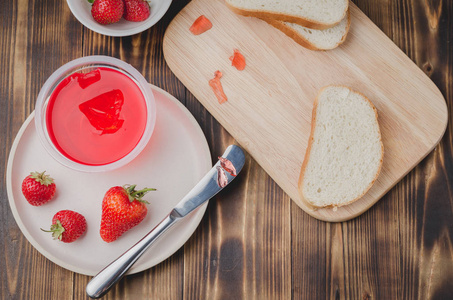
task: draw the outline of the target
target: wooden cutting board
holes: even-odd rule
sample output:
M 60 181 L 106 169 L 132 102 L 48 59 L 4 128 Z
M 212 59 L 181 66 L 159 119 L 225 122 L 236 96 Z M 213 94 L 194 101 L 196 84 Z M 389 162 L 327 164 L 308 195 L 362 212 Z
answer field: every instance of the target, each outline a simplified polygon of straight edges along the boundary
M 230 11 L 222 0 L 194 0 L 181 11 L 170 24 L 165 34 L 163 48 L 166 61 L 173 72 L 206 108 L 253 157 L 292 199 L 304 210 L 315 218 L 334 222 L 348 220 L 361 214 L 373 205 L 434 148 L 444 134 L 448 119 L 447 108 L 443 96 L 433 83 L 399 48 L 351 2 L 351 28 L 345 43 L 337 49 L 321 52 L 307 50 L 279 31 L 261 20 L 237 15 Z M 329 84 L 343 84 L 363 93 L 374 103 L 378 111 L 385 152 L 382 170 L 376 182 L 366 195 L 354 203 L 336 210 L 329 208 L 312 210 L 301 201 L 296 187 L 310 132 L 312 106 L 319 89 Z M 223 72 L 221 80 L 228 101 L 220 105 L 208 83 L 217 69 Z M 199 36 L 192 35 L 189 28 L 196 18 L 203 14 L 213 22 L 213 28 Z M 233 53 L 233 49 L 239 49 L 246 59 L 247 65 L 244 71 L 239 71 L 232 67 L 229 58 Z

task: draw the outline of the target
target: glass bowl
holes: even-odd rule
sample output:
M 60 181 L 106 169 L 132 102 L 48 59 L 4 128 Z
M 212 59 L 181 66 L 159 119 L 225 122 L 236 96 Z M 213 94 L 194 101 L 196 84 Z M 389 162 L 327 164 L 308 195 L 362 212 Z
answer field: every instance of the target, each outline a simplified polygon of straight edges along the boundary
M 64 65 L 55 71 L 47 80 L 39 92 L 35 108 L 35 125 L 40 141 L 46 150 L 56 161 L 65 166 L 78 171 L 91 172 L 104 172 L 113 170 L 121 167 L 132 161 L 145 147 L 149 141 L 154 129 L 156 117 L 156 106 L 154 96 L 150 87 L 144 77 L 132 66 L 118 59 L 106 56 L 87 56 L 72 61 Z M 129 78 L 128 83 L 135 83 L 134 89 L 138 88 L 145 101 L 146 114 L 144 128 L 140 127 L 143 132 L 138 138 L 137 142 L 129 152 L 123 156 L 119 153 L 117 159 L 104 163 L 85 163 L 64 154 L 53 141 L 49 132 L 47 117 L 49 110 L 49 101 L 54 91 L 58 88 L 58 92 L 62 89 L 58 86 L 64 80 L 76 73 L 82 74 L 99 68 L 111 70 L 119 72 Z M 114 82 L 104 81 L 103 84 L 112 85 L 112 89 L 117 88 Z M 78 126 L 80 125 L 71 123 L 67 126 Z M 95 144 L 89 144 L 96 148 L 99 145 Z M 81 115 L 83 119 L 82 111 Z

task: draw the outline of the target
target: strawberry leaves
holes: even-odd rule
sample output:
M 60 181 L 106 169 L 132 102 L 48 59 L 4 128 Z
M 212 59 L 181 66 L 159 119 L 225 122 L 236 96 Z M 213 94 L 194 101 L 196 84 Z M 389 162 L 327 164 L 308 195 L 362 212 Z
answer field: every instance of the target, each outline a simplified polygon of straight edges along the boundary
M 50 228 L 50 230 L 46 230 L 42 229 L 41 230 L 45 232 L 51 232 L 54 240 L 58 240 L 57 239 L 61 241 L 62 240 L 62 236 L 65 231 L 65 228 L 64 228 L 59 220 L 56 220 L 56 223 L 52 224 Z
M 132 202 L 135 200 L 146 204 L 150 204 L 147 201 L 142 199 L 142 197 L 148 193 L 150 191 L 156 191 L 156 189 L 152 188 L 146 188 L 136 191 L 135 189 L 136 185 L 135 184 L 133 185 L 127 185 L 123 186 L 128 196 L 129 201 Z

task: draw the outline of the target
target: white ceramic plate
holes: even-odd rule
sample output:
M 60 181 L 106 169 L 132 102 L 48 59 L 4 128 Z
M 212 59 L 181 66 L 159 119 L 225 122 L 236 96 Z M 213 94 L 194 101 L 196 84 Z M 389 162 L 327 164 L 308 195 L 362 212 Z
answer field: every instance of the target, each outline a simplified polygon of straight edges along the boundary
M 72 170 L 60 165 L 46 152 L 37 136 L 34 123 L 34 112 L 30 115 L 19 131 L 11 149 L 7 170 L 7 189 L 10 206 L 16 221 L 24 235 L 37 250 L 51 261 L 71 271 L 87 275 L 94 275 L 138 241 L 164 218 L 186 193 L 190 191 L 212 166 L 210 152 L 204 135 L 196 121 L 187 109 L 171 95 L 160 89 L 152 86 L 157 105 L 157 118 L 154 132 L 149 143 L 140 155 L 128 165 L 114 171 L 103 173 L 85 173 Z M 142 222 L 112 243 L 105 243 L 99 236 L 101 213 L 101 205 L 104 194 L 111 186 L 137 183 L 137 188 L 154 187 L 157 191 L 148 193 L 144 199 L 149 201 L 148 214 Z M 206 209 L 204 205 L 173 227 L 144 254 L 130 270 L 129 274 L 145 270 L 163 261 L 179 249 L 191 236 L 200 222 Z M 52 239 L 51 235 L 39 229 L 49 229 L 54 213 L 64 209 L 74 210 L 84 215 L 87 220 L 87 232 L 80 239 L 68 244 Z M 56 197 L 49 202 L 39 207 L 31 206 L 22 195 L 21 188 L 22 181 L 30 172 L 46 170 L 55 180 L 57 187 Z
M 173 0 L 151 0 L 149 1 L 151 9 L 150 11 L 150 15 L 145 21 L 139 22 L 132 22 L 122 19 L 117 23 L 106 25 L 101 25 L 94 20 L 91 14 L 91 4 L 86 0 L 67 0 L 68 5 L 73 15 L 86 27 L 98 33 L 110 36 L 128 36 L 136 34 L 146 30 L 158 22 L 164 15 L 168 9 L 172 1 Z

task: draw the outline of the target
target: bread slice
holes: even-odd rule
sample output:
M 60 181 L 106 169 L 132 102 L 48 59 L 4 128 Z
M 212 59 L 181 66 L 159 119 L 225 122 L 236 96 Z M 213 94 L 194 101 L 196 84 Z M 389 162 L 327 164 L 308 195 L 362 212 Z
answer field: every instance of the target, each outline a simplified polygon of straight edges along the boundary
M 347 87 L 333 85 L 321 89 L 314 104 L 312 118 L 311 132 L 307 149 L 301 171 L 298 188 L 304 202 L 313 207 L 337 207 L 349 204 L 361 198 L 370 188 L 377 178 L 382 165 L 384 151 L 378 121 L 377 111 L 373 104 L 362 94 L 354 91 Z
M 348 0 L 259 0 L 225 0 L 228 7 L 236 13 L 241 15 L 261 18 L 262 19 L 270 19 L 293 23 L 314 29 L 324 29 L 332 27 L 339 23 L 346 15 L 349 4 Z
M 349 9 L 344 19 L 335 26 L 327 29 L 317 30 L 319 29 L 311 29 L 297 24 L 270 19 L 264 20 L 271 25 L 280 30 L 299 44 L 311 50 L 329 50 L 337 47 L 345 41 L 350 25 L 350 16 Z

